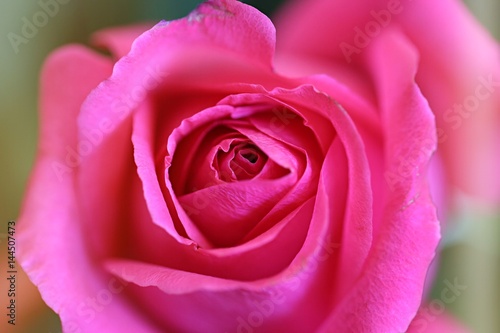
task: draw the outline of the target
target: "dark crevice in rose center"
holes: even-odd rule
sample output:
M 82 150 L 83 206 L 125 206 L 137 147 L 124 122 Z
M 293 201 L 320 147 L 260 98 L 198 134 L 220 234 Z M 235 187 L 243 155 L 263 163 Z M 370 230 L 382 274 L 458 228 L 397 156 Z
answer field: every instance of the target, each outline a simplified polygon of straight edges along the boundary
M 256 153 L 252 151 L 252 152 L 241 153 L 242 158 L 243 157 L 249 162 L 253 164 L 254 164 L 258 161 L 258 157 L 259 157 Z
M 220 179 L 227 182 L 251 179 L 258 175 L 262 170 L 266 163 L 268 158 L 264 152 L 254 144 L 250 142 L 239 142 L 231 144 L 230 149 L 226 152 L 220 148 L 216 156 L 218 168 L 218 175 Z

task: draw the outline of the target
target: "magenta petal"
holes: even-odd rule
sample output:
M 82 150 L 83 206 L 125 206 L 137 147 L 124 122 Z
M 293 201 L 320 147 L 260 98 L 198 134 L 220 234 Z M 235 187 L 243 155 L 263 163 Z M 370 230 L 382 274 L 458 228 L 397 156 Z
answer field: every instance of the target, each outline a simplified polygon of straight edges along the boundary
M 317 297 L 316 292 L 323 294 L 321 288 L 316 288 L 312 280 L 321 272 L 312 266 L 324 261 L 326 256 L 331 255 L 332 248 L 330 244 L 310 238 L 313 246 L 309 255 L 314 259 L 304 261 L 304 257 L 297 258 L 292 264 L 278 274 L 267 278 L 245 282 L 215 278 L 206 275 L 190 273 L 158 266 L 129 261 L 115 260 L 108 262 L 107 267 L 118 276 L 141 287 L 134 290 L 138 306 L 146 306 L 164 323 L 163 327 L 174 328 L 178 331 L 197 331 L 195 318 L 206 318 L 203 322 L 203 330 L 209 329 L 216 331 L 229 325 L 228 331 L 234 330 L 238 327 L 237 316 L 247 317 L 255 308 L 254 302 L 260 302 L 265 299 L 269 300 L 270 293 L 280 295 L 280 302 L 275 316 L 268 318 L 260 329 L 275 333 L 286 328 L 299 327 L 303 331 L 316 325 L 324 302 L 324 297 Z M 284 236 L 257 247 L 260 261 L 257 267 L 261 268 L 279 256 L 284 256 L 290 249 L 291 241 L 308 228 L 302 221 L 309 221 L 313 203 L 310 199 L 307 210 L 299 213 L 298 218 L 283 225 Z M 249 265 L 249 261 L 242 258 L 226 268 L 231 269 L 235 266 L 243 269 Z M 299 312 L 305 316 L 291 318 L 286 313 Z M 214 313 L 214 301 L 219 305 L 216 316 L 205 314 Z M 307 295 L 309 290 L 314 290 L 315 294 Z M 268 253 L 274 253 L 271 258 Z M 328 222 L 322 224 L 328 226 Z
M 248 282 L 220 278 L 188 272 L 180 270 L 138 262 L 122 260 L 111 260 L 105 264 L 112 273 L 128 282 L 134 283 L 142 287 L 147 287 L 154 286 L 169 294 L 187 294 L 192 292 L 201 290 L 206 291 L 220 292 L 242 288 L 247 289 L 251 286 Z M 260 284 L 255 283 L 256 287 Z
M 229 129 L 220 130 L 215 133 L 215 137 L 208 136 L 219 123 L 218 119 L 228 117 L 232 111 L 232 107 L 225 105 L 206 108 L 202 111 L 195 113 L 192 117 L 183 119 L 180 124 L 168 134 L 167 145 L 167 150 L 165 160 L 165 175 L 167 187 L 171 185 L 175 191 L 170 192 L 172 196 L 185 194 L 201 188 L 203 188 L 222 182 L 216 177 L 217 173 L 213 164 L 215 158 L 216 152 L 213 147 L 219 145 L 225 150 L 229 151 L 229 147 L 232 140 L 236 138 L 243 139 L 243 136 L 238 135 Z M 159 131 L 163 131 L 165 125 L 161 122 Z M 177 163 L 173 163 L 173 155 Z M 223 142 L 218 142 L 219 138 Z M 156 130 L 152 128 L 151 131 Z
M 350 330 L 359 331 L 404 332 L 420 305 L 426 273 L 434 254 L 439 238 L 439 224 L 436 217 L 436 209 L 430 200 L 426 169 L 436 144 L 434 120 L 426 102 L 415 85 L 413 78 L 416 72 L 416 54 L 401 34 L 392 31 L 377 42 L 370 55 L 370 67 L 376 80 L 386 135 L 386 163 L 387 197 L 381 225 L 362 273 L 354 287 L 338 305 L 323 326 L 323 331 L 334 329 L 341 331 Z M 409 168 L 403 168 L 401 163 L 411 163 Z
M 179 242 L 183 244 L 190 244 L 193 242 L 180 234 L 168 206 L 160 184 L 160 179 L 156 169 L 154 135 L 153 127 L 154 117 L 151 103 L 143 103 L 142 107 L 138 111 L 134 116 L 134 123 L 133 127 L 132 140 L 134 147 L 134 159 L 137 166 L 137 171 L 142 182 L 143 186 L 144 196 L 149 210 L 154 223 L 161 227 L 171 236 Z M 201 242 L 208 244 L 203 235 L 199 233 L 195 227 L 190 231 L 198 233 L 192 236 Z
M 334 73 L 352 72 L 349 78 L 361 73 L 361 77 L 368 77 L 363 61 L 374 41 L 384 36 L 390 28 L 400 27 L 418 50 L 420 58 L 416 80 L 436 117 L 439 139 L 439 154 L 443 156 L 447 179 L 454 187 L 483 199 L 495 202 L 500 198 L 500 178 L 495 169 L 499 162 L 498 153 L 500 149 L 499 129 L 500 125 L 500 91 L 497 86 L 500 81 L 500 46 L 471 14 L 461 1 L 447 0 L 437 2 L 432 0 L 410 1 L 338 1 L 320 0 L 304 1 L 298 0 L 290 2 L 276 19 L 279 36 L 278 40 L 277 57 L 287 70 L 296 68 L 309 73 Z M 368 38 L 363 37 L 363 31 L 369 29 L 369 25 L 381 28 L 380 32 Z M 307 62 L 317 64 L 312 70 Z
M 324 190 L 325 194 L 317 199 L 322 204 L 315 211 L 319 215 L 313 219 L 311 228 L 319 228 L 324 221 L 330 224 L 330 231 L 336 241 L 341 242 L 341 248 L 337 270 L 340 272 L 335 283 L 338 290 L 348 289 L 362 271 L 372 244 L 373 229 L 371 224 L 373 219 L 372 202 L 374 194 L 372 192 L 370 178 L 370 171 L 364 145 L 354 123 L 345 109 L 326 95 L 309 86 L 299 87 L 300 94 L 286 96 L 287 101 L 298 108 L 304 101 L 308 101 L 308 105 L 314 106 L 313 110 L 303 110 L 304 116 L 307 120 L 307 112 L 316 112 L 329 120 L 335 129 L 337 137 L 331 145 L 322 166 L 319 191 Z M 338 177 L 346 171 L 348 179 L 347 186 L 349 190 L 341 212 L 339 206 L 340 198 L 336 198 L 336 189 L 334 183 L 340 186 L 339 193 L 343 192 L 342 187 L 344 187 Z M 340 162 L 347 158 L 347 167 Z M 334 211 L 331 207 L 338 207 Z
M 68 151 L 77 149 L 77 117 L 82 102 L 89 92 L 101 81 L 110 75 L 112 66 L 110 61 L 80 46 L 69 46 L 55 52 L 47 61 L 42 74 L 40 142 L 35 166 L 19 220 L 18 237 L 18 259 L 30 278 L 39 288 L 43 298 L 60 316 L 65 331 L 94 332 L 98 331 L 115 332 L 123 332 L 129 330 L 147 332 L 158 332 L 149 323 L 127 304 L 119 294 L 114 295 L 113 302 L 97 311 L 93 310 L 88 300 L 88 296 L 97 295 L 100 291 L 120 288 L 120 282 L 115 278 L 106 275 L 89 257 L 81 230 L 81 220 L 76 181 L 78 174 L 78 162 L 67 157 L 72 155 Z M 123 318 L 118 322 L 109 322 L 110 317 Z
M 234 246 L 248 233 L 283 196 L 293 185 L 294 178 L 290 175 L 277 180 L 263 180 L 243 181 L 212 186 L 180 197 L 179 201 L 190 217 L 202 232 L 212 243 L 218 247 Z
M 387 8 L 387 1 L 375 0 L 342 1 L 316 0 L 310 1 L 299 0 L 291 2 L 289 6 L 284 9 L 276 19 L 277 30 L 279 34 L 277 51 L 296 55 L 312 57 L 314 59 L 326 59 L 330 61 L 337 60 L 345 64 L 346 62 L 341 46 L 348 43 L 352 44 L 355 33 L 354 27 L 362 26 L 374 19 L 370 15 L 370 10 L 376 11 Z M 353 58 L 357 55 L 361 52 L 355 52 Z
M 268 18 L 252 7 L 236 1 L 212 0 L 202 4 L 184 19 L 168 22 L 177 26 L 173 29 L 184 31 L 178 33 L 189 39 L 205 38 L 212 39 L 218 47 L 222 47 L 242 55 L 253 55 L 247 59 L 253 62 L 257 60 L 266 66 L 271 66 L 275 44 L 275 31 L 274 26 Z M 93 35 L 92 40 L 93 44 L 109 48 L 118 59 L 129 53 L 133 43 L 139 36 L 152 28 L 155 24 L 149 23 L 133 25 L 106 29 L 99 31 Z M 206 25 L 207 29 L 202 32 L 196 25 Z M 224 30 L 224 34 L 218 34 L 220 30 Z
M 221 85 L 224 81 L 237 82 L 241 80 L 240 72 L 247 76 L 271 73 L 272 59 L 274 53 L 275 33 L 274 27 L 269 19 L 254 8 L 236 1 L 210 1 L 202 4 L 187 18 L 170 22 L 161 22 L 143 34 L 134 41 L 130 52 L 116 63 L 111 78 L 99 85 L 84 104 L 80 121 L 83 130 L 91 130 L 91 124 L 96 123 L 96 119 L 107 119 L 115 129 L 125 118 L 129 117 L 145 98 L 173 80 L 178 87 L 183 83 L 195 86 L 198 79 L 205 81 L 213 75 L 209 72 L 215 69 Z M 206 64 L 218 64 L 221 68 L 213 68 Z M 194 67 L 195 73 L 183 75 Z M 249 72 L 249 64 L 255 69 Z M 212 79 L 209 86 L 213 86 Z M 220 70 L 224 64 L 224 70 Z
M 500 127 L 500 45 L 476 20 L 461 1 L 446 0 L 438 2 L 427 0 L 412 3 L 408 11 L 401 14 L 401 22 L 412 43 L 419 49 L 420 61 L 417 78 L 417 82 L 435 115 L 438 129 L 439 148 L 448 178 L 452 185 L 480 199 L 498 203 L 500 199 L 500 175 L 496 169 L 499 162 L 500 141 L 499 137 Z
M 144 227 L 138 223 L 134 226 L 133 233 L 142 244 L 134 244 L 131 258 L 146 263 L 152 263 L 159 267 L 168 267 L 176 270 L 189 272 L 226 279 L 245 281 L 268 278 L 286 269 L 302 245 L 309 224 L 303 221 L 310 221 L 314 201 L 310 199 L 298 207 L 267 232 L 238 247 L 228 248 L 209 249 L 193 246 L 184 246 L 165 238 L 161 246 L 147 243 L 151 239 L 162 240 L 157 228 L 146 227 L 147 231 L 143 231 Z M 197 289 L 203 290 L 204 286 L 198 284 Z M 169 255 L 172 251 L 176 253 L 176 256 Z M 267 254 L 272 252 L 274 256 L 270 257 Z M 137 251 L 142 254 L 137 256 Z M 137 283 L 142 284 L 138 279 Z
M 188 24 L 192 22 L 202 22 L 206 25 L 202 33 L 213 38 L 216 45 L 229 51 L 236 53 L 240 56 L 244 57 L 251 63 L 257 63 L 258 65 L 271 66 L 273 61 L 275 45 L 275 36 L 276 32 L 271 20 L 254 8 L 238 1 L 228 0 L 212 0 L 201 4 L 198 8 L 189 15 L 186 20 Z M 195 38 L 201 37 L 191 33 Z M 188 37 L 191 34 L 183 34 Z

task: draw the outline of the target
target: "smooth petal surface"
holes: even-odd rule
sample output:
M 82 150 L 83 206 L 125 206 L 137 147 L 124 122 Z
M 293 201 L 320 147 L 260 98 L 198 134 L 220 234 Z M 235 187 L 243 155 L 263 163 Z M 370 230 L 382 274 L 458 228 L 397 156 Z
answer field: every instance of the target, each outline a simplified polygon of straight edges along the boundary
M 439 140 L 439 149 L 442 153 L 446 171 L 453 186 L 457 186 L 462 190 L 481 199 L 496 203 L 500 198 L 500 177 L 496 167 L 499 161 L 500 142 L 498 134 L 500 130 L 500 47 L 473 18 L 461 2 L 448 0 L 437 3 L 428 0 L 402 13 L 401 21 L 411 40 L 417 47 L 421 55 L 421 62 L 417 76 L 417 82 L 436 116 Z M 443 25 L 443 17 L 447 18 L 447 23 Z
M 288 5 L 277 19 L 278 41 L 278 54 L 293 54 L 303 62 L 321 63 L 324 70 L 317 69 L 317 73 L 328 72 L 335 68 L 344 67 L 351 71 L 360 71 L 369 78 L 361 60 L 375 40 L 384 36 L 390 28 L 400 27 L 418 50 L 421 59 L 416 80 L 436 116 L 439 139 L 439 151 L 442 155 L 449 181 L 460 189 L 487 200 L 497 200 L 500 196 L 500 178 L 494 168 L 498 163 L 500 115 L 500 61 L 500 50 L 498 45 L 470 14 L 460 1 L 448 0 L 437 2 L 429 0 L 421 1 L 330 1 L 326 0 L 304 1 L 297 0 Z
M 204 64 L 203 69 L 196 72 L 205 82 L 210 76 L 210 59 L 227 59 L 225 72 L 230 77 L 238 77 L 238 73 L 245 72 L 249 75 L 249 63 L 264 72 L 270 72 L 275 41 L 275 30 L 270 20 L 254 8 L 235 1 L 210 1 L 201 5 L 188 17 L 180 20 L 160 23 L 142 35 L 134 42 L 130 53 L 117 62 L 110 79 L 100 84 L 83 106 L 80 122 L 83 130 L 87 130 L 104 117 L 110 119 L 113 127 L 117 127 L 120 122 L 131 114 L 140 103 L 160 85 L 165 85 L 168 78 L 192 68 L 196 70 L 199 64 Z M 224 82 L 223 75 L 217 70 L 219 83 Z M 248 80 L 240 76 L 236 81 Z M 234 66 L 238 67 L 230 71 L 226 69 Z
M 383 218 L 364 268 L 354 287 L 336 308 L 323 326 L 323 331 L 335 330 L 342 331 L 357 331 L 404 332 L 416 312 L 421 300 L 426 273 L 439 239 L 439 227 L 434 206 L 430 200 L 425 171 L 436 142 L 433 123 L 433 117 L 423 98 L 413 81 L 416 70 L 416 54 L 406 39 L 397 31 L 391 31 L 385 38 L 378 40 L 367 57 L 373 77 L 377 78 L 378 97 L 381 102 L 381 111 L 386 137 L 386 175 L 394 175 L 398 181 L 388 181 Z
M 121 332 L 131 329 L 136 331 L 155 332 L 145 321 L 117 296 L 111 303 L 97 311 L 93 310 L 87 300 L 89 296 L 96 296 L 100 292 L 119 285 L 119 281 L 103 272 L 90 261 L 82 230 L 76 178 L 78 173 L 79 163 L 75 156 L 68 152 L 77 150 L 77 124 L 76 120 L 82 102 L 89 92 L 101 81 L 110 75 L 112 66 L 110 61 L 79 46 L 67 46 L 53 54 L 48 60 L 42 73 L 41 120 L 40 141 L 37 160 L 19 221 L 19 248 L 18 259 L 30 278 L 40 288 L 43 299 L 61 316 L 64 330 L 69 331 L 95 332 L 101 330 L 108 332 Z M 121 321 L 109 321 L 109 317 L 121 317 Z

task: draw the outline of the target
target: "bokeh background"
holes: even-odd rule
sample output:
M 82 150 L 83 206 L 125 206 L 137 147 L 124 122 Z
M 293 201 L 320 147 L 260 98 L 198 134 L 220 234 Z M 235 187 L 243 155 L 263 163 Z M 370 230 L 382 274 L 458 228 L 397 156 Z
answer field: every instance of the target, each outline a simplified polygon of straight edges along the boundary
M 16 326 L 7 325 L 6 309 L 7 303 L 6 269 L 4 265 L 7 258 L 6 239 L 7 221 L 17 219 L 23 194 L 34 159 L 36 146 L 38 121 L 37 108 L 38 77 L 43 61 L 50 52 L 61 45 L 69 43 L 86 43 L 92 33 L 102 28 L 139 22 L 179 18 L 190 12 L 201 1 L 195 0 L 65 0 L 66 4 L 61 4 L 58 13 L 49 19 L 27 43 L 19 45 L 19 52 L 15 52 L 7 37 L 9 31 L 20 35 L 24 17 L 31 20 L 34 14 L 40 10 L 40 0 L 1 0 L 0 5 L 0 266 L 0 332 L 11 333 L 60 333 L 61 329 L 58 317 L 45 306 L 38 293 L 21 271 L 17 276 L 17 311 Z M 446 310 L 453 314 L 473 332 L 482 333 L 495 333 L 500 331 L 500 209 L 481 205 L 465 197 L 456 197 L 456 209 L 452 215 L 453 227 L 448 230 L 441 245 L 442 256 L 439 265 L 440 269 L 431 297 L 438 299 L 444 282 L 456 279 L 468 288 L 451 304 L 446 304 Z M 474 14 L 499 41 L 500 37 L 500 0 L 470 0 L 466 3 Z M 245 1 L 271 16 L 283 1 Z M 47 221 L 47 233 L 50 234 L 50 221 Z

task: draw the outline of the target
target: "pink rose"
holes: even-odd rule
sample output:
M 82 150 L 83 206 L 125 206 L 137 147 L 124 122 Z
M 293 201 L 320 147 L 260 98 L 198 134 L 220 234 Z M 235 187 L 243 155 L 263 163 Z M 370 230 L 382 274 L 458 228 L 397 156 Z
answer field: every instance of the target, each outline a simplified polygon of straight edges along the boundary
M 42 75 L 40 148 L 18 226 L 20 262 L 47 302 L 60 316 L 66 332 L 404 332 L 420 306 L 425 277 L 439 238 L 438 224 L 427 181 L 427 165 L 436 144 L 434 118 L 414 79 L 418 69 L 417 51 L 398 30 L 387 30 L 387 37 L 372 41 L 363 74 L 371 79 L 342 70 L 290 79 L 293 73 L 277 74 L 273 69 L 275 30 L 269 19 L 253 8 L 236 1 L 211 1 L 204 4 L 183 20 L 159 23 L 136 39 L 142 28 L 115 29 L 96 35 L 96 44 L 109 46 L 118 62 L 76 44 L 57 50 L 46 62 Z

